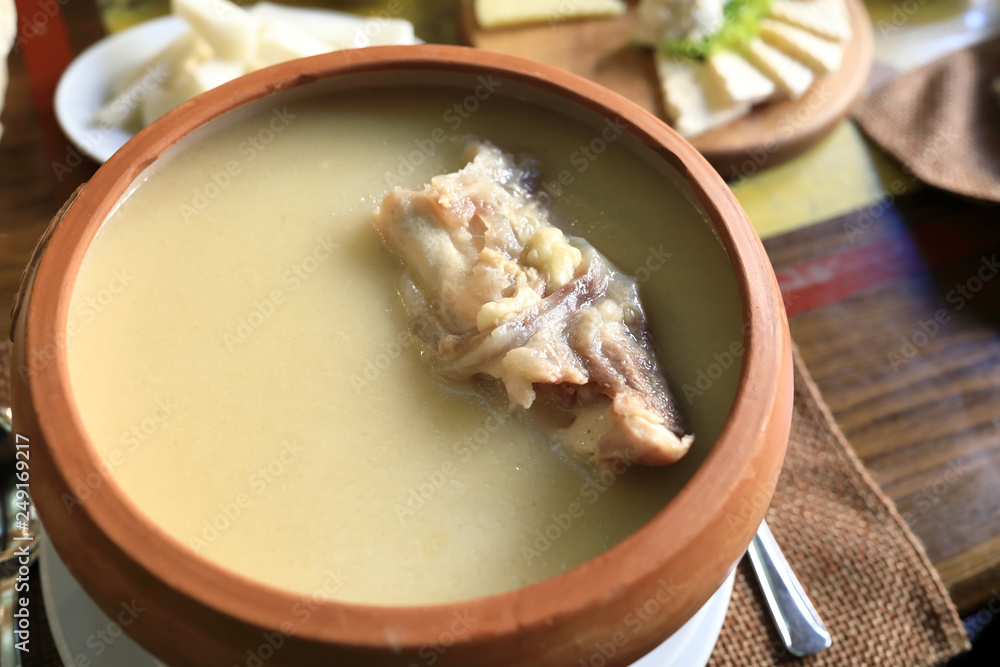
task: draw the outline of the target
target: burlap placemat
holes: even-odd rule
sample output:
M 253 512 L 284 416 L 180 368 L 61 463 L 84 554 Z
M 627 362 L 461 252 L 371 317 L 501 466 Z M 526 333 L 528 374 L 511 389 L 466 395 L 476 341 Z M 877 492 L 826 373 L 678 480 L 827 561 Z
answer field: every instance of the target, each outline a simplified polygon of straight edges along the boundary
M 720 639 L 710 662 L 710 667 L 740 667 L 799 663 L 807 665 L 879 665 L 883 667 L 918 667 L 936 665 L 969 648 L 964 629 L 943 585 L 925 553 L 894 508 L 869 477 L 834 422 L 796 352 L 795 405 L 789 450 L 767 519 L 784 552 L 832 633 L 834 645 L 822 654 L 801 661 L 787 654 L 774 630 L 745 560 L 739 567 L 732 601 Z M 33 653 L 25 655 L 25 667 L 54 667 L 60 664 L 42 614 L 41 600 L 33 596 Z M 7 403 L 7 374 L 9 370 L 9 343 L 0 344 L 0 402 Z
M 901 162 L 914 176 L 933 186 L 974 198 L 1000 202 L 1000 105 L 992 91 L 992 79 L 1000 73 L 1000 38 L 996 38 L 898 76 L 865 98 L 854 114 L 866 134 Z
M 916 537 L 908 529 L 892 503 L 874 483 L 840 431 L 797 352 L 795 356 L 795 408 L 786 460 L 767 516 L 768 525 L 831 633 L 834 642 L 828 650 L 804 660 L 788 654 L 772 625 L 746 559 L 739 565 L 732 604 L 709 667 L 799 664 L 813 666 L 878 665 L 882 667 L 920 667 L 937 665 L 971 648 L 960 619 L 943 584 Z

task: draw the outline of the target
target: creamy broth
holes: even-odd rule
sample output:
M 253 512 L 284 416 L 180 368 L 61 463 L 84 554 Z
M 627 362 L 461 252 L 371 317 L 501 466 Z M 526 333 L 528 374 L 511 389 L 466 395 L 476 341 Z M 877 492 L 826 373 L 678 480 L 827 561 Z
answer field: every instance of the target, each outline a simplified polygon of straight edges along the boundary
M 356 94 L 264 108 L 222 126 L 161 163 L 110 216 L 84 259 L 69 309 L 68 365 L 80 414 L 97 452 L 129 498 L 169 535 L 224 568 L 290 591 L 370 604 L 413 605 L 466 599 L 511 590 L 558 574 L 603 552 L 634 532 L 671 500 L 709 452 L 732 403 L 741 359 L 720 375 L 711 370 L 742 339 L 739 299 L 731 267 L 715 235 L 664 164 L 656 168 L 616 139 L 600 154 L 582 152 L 601 132 L 530 105 L 495 95 L 465 119 L 452 110 L 468 93 L 444 89 Z M 573 181 L 551 189 L 556 221 L 573 234 L 584 236 L 621 268 L 638 275 L 659 358 L 697 438 L 688 457 L 671 467 L 633 469 L 601 479 L 520 415 L 488 403 L 470 387 L 435 378 L 407 335 L 407 318 L 397 292 L 402 265 L 384 248 L 372 225 L 372 211 L 393 184 L 414 188 L 463 165 L 461 136 L 486 137 L 507 151 L 533 153 L 541 159 L 544 182 Z

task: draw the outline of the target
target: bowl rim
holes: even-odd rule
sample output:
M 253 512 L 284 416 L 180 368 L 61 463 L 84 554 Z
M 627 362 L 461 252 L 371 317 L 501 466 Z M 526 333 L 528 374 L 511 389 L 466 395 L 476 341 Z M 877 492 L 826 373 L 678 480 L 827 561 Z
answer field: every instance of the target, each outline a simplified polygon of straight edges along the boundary
M 790 392 L 777 389 L 792 378 L 787 324 L 774 275 L 759 239 L 729 188 L 697 151 L 663 122 L 626 99 L 574 74 L 519 58 L 462 47 L 419 45 L 381 47 L 335 52 L 274 66 L 210 91 L 181 106 L 141 132 L 114 155 L 79 192 L 43 242 L 30 284 L 33 297 L 24 308 L 24 354 L 30 359 L 52 341 L 64 340 L 74 278 L 97 230 L 121 194 L 167 148 L 208 121 L 269 94 L 323 79 L 354 73 L 413 70 L 495 75 L 558 95 L 568 103 L 627 121 L 631 133 L 666 157 L 689 184 L 726 249 L 735 274 L 743 307 L 744 353 L 739 382 L 730 412 L 711 452 L 675 498 L 639 530 L 609 550 L 564 573 L 526 587 L 488 597 L 452 603 L 406 607 L 384 607 L 320 600 L 312 622 L 296 627 L 296 636 L 310 641 L 375 649 L 424 646 L 459 613 L 467 612 L 480 619 L 460 641 L 467 642 L 512 635 L 523 628 L 551 626 L 553 619 L 574 617 L 652 578 L 733 511 L 729 496 L 763 460 L 767 481 L 757 480 L 767 499 L 742 519 L 748 524 L 718 544 L 726 544 L 726 553 L 705 563 L 705 577 L 719 587 L 739 559 L 767 508 L 787 442 L 762 442 L 759 436 L 776 414 L 786 434 L 791 410 Z M 112 545 L 154 577 L 201 607 L 259 628 L 280 628 L 301 596 L 231 572 L 204 559 L 168 535 L 138 510 L 110 477 L 78 507 Z M 73 400 L 64 343 L 45 372 L 33 375 L 28 390 L 35 411 L 46 416 L 38 424 L 63 489 L 100 467 Z M 677 628 L 710 596 L 707 592 L 678 613 Z M 691 520 L 708 515 L 712 521 Z

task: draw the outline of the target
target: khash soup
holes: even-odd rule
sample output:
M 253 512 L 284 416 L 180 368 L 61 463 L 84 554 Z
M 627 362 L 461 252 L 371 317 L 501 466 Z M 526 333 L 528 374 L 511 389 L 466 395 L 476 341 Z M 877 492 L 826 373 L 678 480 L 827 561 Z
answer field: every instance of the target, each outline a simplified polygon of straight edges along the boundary
M 581 109 L 578 118 L 549 110 L 545 94 L 507 82 L 500 91 L 470 106 L 468 90 L 442 85 L 265 98 L 249 110 L 224 116 L 185 140 L 147 170 L 107 219 L 84 258 L 69 306 L 67 328 L 69 372 L 80 416 L 106 472 L 156 525 L 198 554 L 232 571 L 289 591 L 375 605 L 420 605 L 473 598 L 508 591 L 559 574 L 607 550 L 642 526 L 674 497 L 713 447 L 733 401 L 741 363 L 741 305 L 733 270 L 712 226 L 673 167 L 618 126 Z M 383 244 L 372 214 L 394 188 L 421 190 L 435 177 L 465 167 L 469 137 L 483 139 L 511 154 L 534 156 L 553 223 L 568 235 L 584 238 L 639 285 L 656 355 L 695 439 L 688 454 L 673 465 L 596 467 L 567 450 L 551 430 L 471 383 L 437 374 L 422 355 L 399 291 L 404 267 Z

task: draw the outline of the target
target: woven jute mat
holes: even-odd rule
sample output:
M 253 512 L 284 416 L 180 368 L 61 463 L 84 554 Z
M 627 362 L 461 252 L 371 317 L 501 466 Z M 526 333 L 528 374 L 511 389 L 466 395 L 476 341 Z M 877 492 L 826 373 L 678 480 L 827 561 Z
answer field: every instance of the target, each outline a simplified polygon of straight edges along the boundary
M 844 666 L 919 667 L 936 665 L 969 648 L 964 629 L 943 585 L 919 543 L 889 501 L 876 487 L 840 432 L 796 352 L 795 405 L 788 453 L 767 519 L 786 556 L 831 632 L 834 646 L 819 655 L 804 660 L 788 655 L 774 630 L 745 560 L 738 568 L 733 596 L 723 630 L 710 663 L 711 667 L 738 667 L 791 664 Z M 25 667 L 54 667 L 60 664 L 47 628 L 34 629 L 33 652 L 25 655 Z M 0 346 L 0 401 L 7 403 L 9 343 Z M 35 623 L 44 623 L 40 600 L 32 599 Z
M 992 80 L 1000 74 L 1000 38 L 996 38 L 898 76 L 868 96 L 855 112 L 855 117 L 866 134 L 903 164 L 904 168 L 925 183 L 969 197 L 1000 202 L 1000 107 L 992 88 Z
M 905 524 L 892 503 L 874 483 L 840 431 L 797 352 L 795 356 L 795 406 L 786 458 L 767 517 L 768 525 L 832 635 L 832 648 L 804 660 L 788 654 L 774 629 L 745 558 L 738 568 L 733 599 L 718 643 L 709 665 L 715 667 L 800 664 L 814 666 L 878 665 L 882 667 L 920 667 L 937 665 L 970 648 L 961 620 L 943 584 L 919 542 Z

